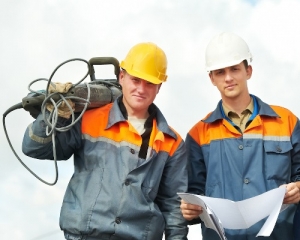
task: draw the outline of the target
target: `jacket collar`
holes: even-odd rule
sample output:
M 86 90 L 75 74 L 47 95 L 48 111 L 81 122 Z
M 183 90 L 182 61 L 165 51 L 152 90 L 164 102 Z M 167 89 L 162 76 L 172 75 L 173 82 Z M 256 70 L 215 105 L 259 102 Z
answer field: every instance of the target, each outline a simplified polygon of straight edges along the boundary
M 161 111 L 159 109 L 153 102 L 149 107 L 148 112 L 149 110 L 150 117 L 146 120 L 145 125 L 146 129 L 151 124 L 153 124 L 153 119 L 156 119 L 158 129 L 164 133 L 174 138 L 175 139 L 177 139 L 177 137 L 173 130 L 169 127 L 167 122 Z M 122 122 L 127 121 L 127 112 L 125 107 L 122 101 L 122 95 L 121 95 L 114 101 L 111 109 L 109 114 L 108 121 L 106 128 L 107 129 L 119 122 Z
M 262 101 L 262 100 L 254 95 L 250 95 L 257 101 L 258 107 L 258 115 L 262 116 L 273 117 L 280 117 L 271 107 L 271 106 Z M 201 121 L 208 123 L 211 123 L 224 118 L 221 110 L 222 104 L 222 100 L 220 100 L 215 110 L 206 118 Z

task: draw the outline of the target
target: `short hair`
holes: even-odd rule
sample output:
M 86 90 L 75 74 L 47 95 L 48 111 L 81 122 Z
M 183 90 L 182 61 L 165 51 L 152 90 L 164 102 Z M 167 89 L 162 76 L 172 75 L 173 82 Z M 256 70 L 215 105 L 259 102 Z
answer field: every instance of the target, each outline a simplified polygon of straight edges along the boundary
M 243 63 L 246 69 L 247 69 L 249 65 L 247 60 L 245 60 L 247 59 L 243 60 Z

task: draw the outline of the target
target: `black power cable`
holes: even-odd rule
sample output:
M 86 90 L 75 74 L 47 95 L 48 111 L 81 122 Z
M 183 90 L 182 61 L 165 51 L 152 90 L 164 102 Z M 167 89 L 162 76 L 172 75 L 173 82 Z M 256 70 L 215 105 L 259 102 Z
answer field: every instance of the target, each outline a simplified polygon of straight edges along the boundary
M 44 78 L 40 78 L 33 81 L 29 84 L 28 89 L 30 93 L 30 102 L 27 98 L 23 98 L 23 102 L 17 104 L 9 108 L 3 115 L 3 127 L 8 143 L 14 154 L 21 164 L 35 177 L 42 182 L 48 185 L 55 185 L 58 179 L 57 154 L 56 156 L 55 136 L 56 132 L 64 132 L 69 130 L 75 123 L 81 119 L 85 111 L 87 110 L 90 103 L 91 93 L 91 85 L 100 84 L 106 88 L 109 92 L 110 102 L 112 102 L 115 96 L 121 94 L 122 89 L 118 81 L 119 67 L 119 63 L 117 59 L 110 57 L 100 57 L 98 58 L 92 58 L 89 62 L 80 58 L 76 58 L 68 60 L 58 65 L 51 74 L 49 80 Z M 54 182 L 50 183 L 42 179 L 35 173 L 23 162 L 14 149 L 8 135 L 5 120 L 6 116 L 11 112 L 21 108 L 27 110 L 35 119 L 41 111 L 44 121 L 47 125 L 46 130 L 46 135 L 52 137 L 53 151 L 53 155 L 55 167 L 55 177 Z M 72 86 L 72 89 L 81 83 L 89 74 L 92 81 L 84 84 L 87 90 L 86 98 L 56 92 L 49 94 L 47 90 L 49 89 L 52 79 L 59 68 L 72 61 L 81 61 L 87 64 L 88 70 L 82 79 Z M 112 79 L 102 80 L 96 80 L 93 65 L 104 65 L 106 64 L 110 64 L 114 65 L 116 78 L 116 81 Z M 68 106 L 71 112 L 71 123 L 67 126 L 61 127 L 57 127 L 58 113 L 58 108 L 63 102 Z M 74 112 L 67 100 L 80 101 L 82 107 L 80 111 L 80 115 L 75 119 Z M 47 81 L 47 86 L 45 91 L 33 91 L 30 86 L 39 81 Z M 46 114 L 46 104 L 50 102 L 54 108 L 50 114 Z M 117 89 L 117 94 L 112 89 L 113 86 Z M 32 101 L 34 106 L 29 105 Z
M 79 121 L 83 114 L 86 110 L 89 104 L 90 92 L 89 84 L 86 84 L 88 92 L 87 100 L 80 98 L 81 101 L 85 102 L 84 107 L 79 117 L 75 120 L 74 112 L 72 111 L 72 120 L 71 124 L 65 127 L 61 128 L 56 127 L 58 115 L 58 108 L 64 101 L 69 106 L 71 110 L 72 110 L 70 106 L 66 100 L 67 99 L 78 98 L 76 97 L 69 97 L 65 98 L 62 94 L 58 93 L 48 94 L 48 91 L 40 92 L 42 91 L 35 91 L 30 88 L 32 84 L 38 81 L 42 81 L 43 80 L 48 81 L 47 88 L 48 89 L 51 83 L 53 77 L 58 69 L 63 66 L 63 65 L 72 61 L 81 61 L 86 63 L 88 67 L 88 71 L 80 81 L 72 86 L 76 86 L 82 82 L 91 72 L 91 66 L 89 62 L 83 59 L 78 58 L 74 58 L 66 61 L 58 65 L 52 73 L 49 80 L 43 78 L 37 79 L 33 81 L 29 84 L 28 89 L 31 93 L 35 93 L 38 95 L 45 95 L 45 98 L 42 104 L 41 109 L 42 113 L 44 117 L 44 120 L 47 125 L 47 134 L 52 136 L 53 149 L 53 153 L 55 169 L 55 177 L 54 182 L 50 183 L 46 181 L 41 178 L 34 172 L 23 162 L 14 149 L 10 140 L 6 127 L 5 119 L 8 114 L 13 111 L 19 109 L 23 108 L 23 104 L 19 103 L 9 108 L 3 115 L 3 126 L 6 137 L 10 147 L 16 157 L 23 166 L 34 176 L 39 180 L 44 183 L 48 185 L 55 185 L 58 179 L 58 172 L 56 152 L 55 143 L 55 135 L 56 131 L 62 132 L 67 131 L 78 121 Z M 50 101 L 53 104 L 54 108 L 48 119 L 46 116 L 46 103 Z M 53 95 L 60 95 L 61 100 L 55 102 L 53 99 Z

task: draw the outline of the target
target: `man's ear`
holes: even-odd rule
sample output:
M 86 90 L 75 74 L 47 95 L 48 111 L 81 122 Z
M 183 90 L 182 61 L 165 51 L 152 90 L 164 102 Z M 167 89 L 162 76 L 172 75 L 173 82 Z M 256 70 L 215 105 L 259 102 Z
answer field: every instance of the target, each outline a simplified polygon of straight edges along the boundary
M 160 83 L 158 87 L 157 94 L 158 94 L 160 89 L 162 85 L 162 83 Z
M 248 78 L 249 79 L 250 79 L 252 75 L 253 69 L 251 65 L 249 65 L 246 70 Z
M 122 69 L 119 74 L 119 82 L 122 87 L 124 77 L 125 75 L 125 73 Z

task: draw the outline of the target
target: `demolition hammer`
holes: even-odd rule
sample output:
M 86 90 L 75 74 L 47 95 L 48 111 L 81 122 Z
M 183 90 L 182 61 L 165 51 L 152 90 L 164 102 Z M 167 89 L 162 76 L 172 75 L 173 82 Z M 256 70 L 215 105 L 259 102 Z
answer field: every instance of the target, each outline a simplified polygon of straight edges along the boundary
M 95 57 L 88 61 L 78 58 L 68 60 L 58 65 L 52 73 L 49 79 L 42 78 L 32 81 L 28 88 L 29 90 L 28 95 L 23 98 L 21 102 L 10 107 L 3 115 L 3 125 L 5 134 L 8 142 L 14 154 L 23 166 L 38 179 L 44 183 L 50 185 L 56 184 L 58 177 L 57 161 L 55 151 L 55 131 L 63 131 L 56 127 L 55 117 L 51 118 L 55 122 L 49 122 L 49 120 L 44 117 L 45 122 L 51 130 L 50 131 L 49 135 L 52 135 L 54 158 L 56 172 L 56 176 L 54 182 L 50 183 L 42 179 L 38 176 L 30 169 L 27 166 L 20 158 L 14 149 L 9 138 L 6 127 L 5 120 L 6 116 L 11 112 L 18 109 L 23 109 L 29 112 L 32 117 L 35 118 L 41 113 L 45 113 L 46 106 L 47 102 L 56 105 L 55 110 L 61 103 L 67 99 L 70 99 L 75 105 L 75 109 L 72 115 L 72 122 L 68 127 L 72 127 L 82 116 L 86 110 L 103 106 L 114 101 L 119 96 L 122 94 L 122 89 L 118 81 L 120 69 L 118 60 L 112 57 Z M 72 62 L 73 61 L 81 61 L 87 64 L 88 68 L 87 72 L 83 78 L 77 83 L 72 86 L 67 93 L 47 93 L 52 79 L 58 69 L 67 63 Z M 108 65 L 113 64 L 114 68 L 115 79 L 96 79 L 94 65 Z M 48 82 L 46 90 L 33 91 L 30 87 L 34 82 L 45 80 Z M 90 76 L 90 82 L 86 83 L 81 83 L 87 78 L 85 77 Z M 81 113 L 75 120 L 74 113 Z

